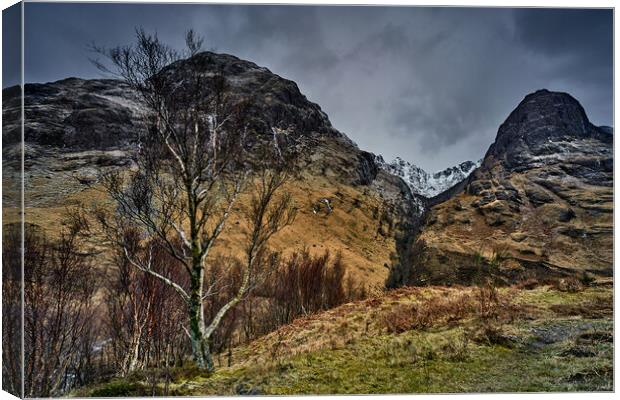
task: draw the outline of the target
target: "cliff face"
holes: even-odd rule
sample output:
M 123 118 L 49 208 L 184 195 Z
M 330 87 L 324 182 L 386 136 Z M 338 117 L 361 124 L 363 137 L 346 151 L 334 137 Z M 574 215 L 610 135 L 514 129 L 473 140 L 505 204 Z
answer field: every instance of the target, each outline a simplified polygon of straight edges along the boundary
M 75 78 L 70 78 L 59 81 L 45 84 L 26 84 L 24 91 L 24 103 L 25 119 L 24 134 L 26 143 L 73 150 L 98 150 L 127 147 L 136 128 L 140 121 L 139 114 L 140 108 L 135 95 L 125 84 L 114 80 L 86 80 Z M 10 116 L 20 108 L 19 94 L 14 88 L 3 89 L 3 115 Z M 3 126 L 3 141 L 5 146 L 21 141 L 20 124 L 16 121 Z
M 553 274 L 589 272 L 601 276 L 611 275 L 613 263 L 613 138 L 609 128 L 597 127 L 590 123 L 581 105 L 568 94 L 541 90 L 527 96 L 500 127 L 496 139 L 487 152 L 480 167 L 458 188 L 462 191 L 431 209 L 415 250 L 422 254 L 426 265 L 413 266 L 404 279 L 460 282 L 469 280 L 481 262 L 475 260 L 481 255 L 487 259 L 502 258 L 501 271 L 494 271 L 505 279 L 512 279 Z

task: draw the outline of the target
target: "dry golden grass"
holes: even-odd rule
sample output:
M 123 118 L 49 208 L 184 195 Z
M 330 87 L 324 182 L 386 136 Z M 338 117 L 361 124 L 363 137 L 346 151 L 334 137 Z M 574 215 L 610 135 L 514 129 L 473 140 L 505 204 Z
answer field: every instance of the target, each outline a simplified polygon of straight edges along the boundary
M 346 304 L 331 310 L 300 318 L 249 344 L 235 349 L 233 358 L 249 364 L 275 361 L 280 357 L 289 357 L 300 354 L 313 352 L 323 349 L 335 349 L 342 348 L 351 343 L 365 338 L 453 324 L 486 313 L 498 313 L 504 317 L 508 313 L 516 315 L 516 310 L 508 306 L 508 289 L 502 290 L 496 302 L 489 308 L 480 298 L 480 289 L 475 287 L 428 287 L 426 288 L 401 288 L 364 300 Z
M 369 289 L 381 288 L 389 271 L 384 265 L 390 263 L 390 254 L 395 248 L 394 239 L 388 235 L 384 236 L 377 233 L 381 225 L 382 201 L 363 187 L 355 187 L 335 183 L 326 178 L 306 175 L 299 180 L 289 182 L 284 189 L 292 193 L 298 212 L 295 221 L 272 238 L 270 244 L 273 249 L 286 255 L 305 247 L 313 254 L 322 254 L 327 250 L 333 255 L 340 252 L 348 271 L 357 282 L 362 283 Z M 109 200 L 99 186 L 91 187 L 84 186 L 82 190 L 70 194 L 56 201 L 57 205 L 46 207 L 29 207 L 29 194 L 37 193 L 38 188 L 34 182 L 26 191 L 26 203 L 25 218 L 26 222 L 41 225 L 51 237 L 57 235 L 67 209 L 78 205 L 103 204 Z M 213 250 L 213 255 L 223 254 L 241 257 L 244 243 L 243 220 L 240 213 L 249 202 L 249 196 L 242 196 L 223 233 Z M 325 212 L 313 213 L 313 207 L 323 198 L 330 198 L 333 210 L 329 215 Z M 3 208 L 4 223 L 18 222 L 19 218 L 18 210 Z

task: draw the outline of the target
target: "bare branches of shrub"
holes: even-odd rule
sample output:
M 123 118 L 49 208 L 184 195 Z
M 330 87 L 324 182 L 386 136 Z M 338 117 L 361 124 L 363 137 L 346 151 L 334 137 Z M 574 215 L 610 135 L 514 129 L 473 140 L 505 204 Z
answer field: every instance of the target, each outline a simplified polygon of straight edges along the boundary
M 184 304 L 172 288 L 150 274 L 145 274 L 132 266 L 124 252 L 125 248 L 117 248 L 113 258 L 115 268 L 110 268 L 105 284 L 104 299 L 107 311 L 105 322 L 107 340 L 105 349 L 108 353 L 116 374 L 125 375 L 138 369 L 149 367 L 167 367 L 181 363 L 187 349 L 184 345 L 186 337 L 182 327 L 185 322 Z M 124 240 L 132 258 L 141 258 L 146 256 L 147 248 L 152 249 L 153 267 L 154 271 L 169 279 L 180 282 L 183 287 L 187 287 L 182 266 L 165 251 L 162 243 L 149 246 L 142 246 L 136 232 L 129 230 L 124 233 Z
M 397 305 L 383 315 L 383 325 L 389 333 L 399 333 L 416 329 L 427 329 L 437 325 L 450 324 L 469 319 L 473 320 L 476 325 L 500 325 L 511 321 L 520 316 L 520 311 L 518 307 L 510 302 L 507 296 L 499 294 L 497 290 L 491 286 L 475 288 L 468 292 L 459 292 L 449 291 L 435 294 L 428 298 Z
M 90 255 L 85 253 L 80 234 L 84 228 L 80 219 L 73 218 L 66 220 L 58 238 L 51 239 L 36 225 L 25 224 L 24 271 L 23 281 L 24 289 L 23 321 L 24 333 L 24 377 L 25 396 L 57 396 L 76 386 L 87 383 L 92 379 L 91 358 L 96 340 L 93 299 L 95 290 L 96 274 Z M 21 237 L 18 226 L 11 226 L 6 231 L 3 243 L 4 256 L 16 257 L 14 250 L 21 249 Z M 5 271 L 11 278 L 4 281 L 7 293 L 17 290 L 15 278 L 20 277 L 14 266 Z M 12 386 L 19 381 L 21 373 L 16 371 L 10 362 L 2 371 Z M 6 304 L 4 313 L 14 318 L 15 306 L 19 304 L 14 301 Z M 20 256 L 9 261 L 19 266 Z
M 281 260 L 276 269 L 263 284 L 257 288 L 254 296 L 247 299 L 242 306 L 242 313 L 243 331 L 247 341 L 272 331 L 283 325 L 290 323 L 296 318 L 332 308 L 352 300 L 365 297 L 365 291 L 353 284 L 346 272 L 346 268 L 339 254 L 333 257 L 328 252 L 318 255 L 312 255 L 308 249 L 292 253 L 287 259 Z

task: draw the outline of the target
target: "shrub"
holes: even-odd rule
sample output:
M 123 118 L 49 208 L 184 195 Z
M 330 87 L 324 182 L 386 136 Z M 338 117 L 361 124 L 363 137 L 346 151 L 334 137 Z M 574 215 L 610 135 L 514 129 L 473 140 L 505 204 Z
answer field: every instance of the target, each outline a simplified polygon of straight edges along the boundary
M 434 296 L 419 303 L 407 304 L 400 304 L 395 307 L 383 317 L 383 324 L 389 333 L 399 333 L 415 329 L 426 329 L 441 323 L 452 323 L 463 319 L 473 314 L 475 309 L 473 300 L 471 296 L 467 294 L 461 294 L 454 297 Z
M 595 280 L 595 278 L 590 274 L 585 271 L 584 271 L 580 277 L 579 279 L 581 283 L 585 286 L 590 286 Z
M 562 292 L 575 293 L 580 292 L 584 290 L 584 286 L 581 281 L 574 277 L 565 277 L 567 278 L 562 278 L 553 282 L 552 285 L 555 289 Z
M 513 338 L 505 334 L 503 326 L 505 323 L 509 323 L 522 316 L 522 309 L 516 305 L 511 303 L 508 297 L 500 295 L 496 287 L 490 285 L 486 285 L 478 288 L 475 295 L 476 301 L 476 322 L 470 334 L 476 342 L 492 345 L 500 345 L 508 347 L 512 347 L 513 343 Z
M 280 262 L 276 270 L 256 290 L 254 296 L 249 298 L 242 304 L 239 316 L 246 340 L 250 340 L 274 330 L 281 326 L 291 322 L 298 317 L 329 309 L 353 300 L 365 298 L 367 293 L 364 287 L 356 284 L 348 274 L 339 253 L 333 258 L 328 251 L 320 255 L 313 255 L 306 249 L 295 253 Z
M 510 253 L 506 245 L 498 245 L 493 248 L 491 256 L 489 260 L 489 265 L 491 272 L 499 272 L 499 270 L 503 264 L 509 257 Z
M 390 312 L 385 315 L 383 319 L 383 324 L 387 329 L 388 333 L 401 333 L 412 329 L 413 323 L 413 318 L 416 308 L 412 305 L 404 305 L 402 304 L 397 306 Z
M 97 338 L 97 323 L 95 307 L 93 301 L 98 275 L 91 254 L 87 252 L 83 237 L 84 221 L 77 215 L 67 217 L 55 238 L 49 237 L 39 226 L 28 224 L 24 226 L 23 304 L 3 296 L 4 312 L 9 316 L 15 312 L 23 312 L 23 324 L 24 368 L 23 381 L 26 397 L 46 397 L 59 396 L 76 387 L 92 382 L 95 378 L 92 360 L 96 355 L 94 349 Z M 19 254 L 21 250 L 21 236 L 15 226 L 5 232 L 3 244 L 3 256 Z M 19 294 L 20 281 L 14 278 L 21 278 L 21 271 L 15 274 L 16 260 L 5 260 L 5 271 L 10 273 L 3 282 L 8 293 Z M 3 378 L 7 382 L 21 381 L 21 372 L 3 368 Z M 5 337 L 9 346 L 2 350 L 12 352 L 15 338 Z M 3 334 L 15 334 L 20 332 L 3 330 Z
M 483 322 L 509 323 L 523 316 L 523 308 L 511 302 L 509 296 L 500 294 L 495 286 L 489 285 L 478 288 L 476 292 L 477 306 L 477 312 L 476 317 Z
M 325 310 L 347 302 L 349 299 L 345 284 L 346 269 L 339 253 L 332 260 L 328 251 L 318 256 L 312 256 L 307 249 L 300 252 L 295 252 L 281 264 L 276 273 L 266 287 L 266 295 L 273 300 L 272 313 L 271 317 L 280 325 L 288 323 L 298 316 L 310 314 L 321 310 Z
M 498 345 L 508 347 L 513 347 L 514 343 L 513 338 L 505 334 L 503 327 L 501 325 L 490 323 L 483 323 L 477 326 L 471 334 L 475 342 L 491 345 Z
M 499 301 L 498 293 L 496 288 L 492 286 L 483 286 L 478 288 L 476 292 L 477 308 L 477 317 L 483 320 L 496 319 L 500 310 L 498 309 Z
M 463 335 L 462 337 L 451 340 L 445 345 L 442 348 L 442 353 L 445 358 L 450 361 L 455 362 L 460 362 L 468 360 L 468 349 L 469 339 L 467 335 Z
M 109 269 L 104 285 L 103 300 L 106 307 L 104 321 L 105 337 L 109 339 L 102 346 L 102 351 L 110 366 L 120 377 L 144 368 L 173 365 L 181 363 L 188 349 L 185 333 L 182 328 L 185 321 L 185 305 L 174 289 L 151 275 L 139 270 L 129 263 L 122 247 L 118 247 L 114 253 L 113 268 Z M 153 255 L 152 268 L 157 272 L 187 287 L 188 283 L 183 281 L 183 266 L 163 249 L 164 243 L 154 242 L 151 250 Z M 138 247 L 139 237 L 136 231 L 128 230 L 124 232 L 124 242 L 133 244 L 130 253 L 132 257 L 146 257 L 146 251 Z

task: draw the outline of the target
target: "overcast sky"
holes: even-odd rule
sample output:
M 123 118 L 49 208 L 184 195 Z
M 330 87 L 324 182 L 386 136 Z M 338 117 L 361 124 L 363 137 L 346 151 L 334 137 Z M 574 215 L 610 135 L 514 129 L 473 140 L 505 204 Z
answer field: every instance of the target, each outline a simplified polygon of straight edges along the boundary
M 101 76 L 88 61 L 87 45 L 93 41 L 103 45 L 129 44 L 135 27 L 142 26 L 148 31 L 157 31 L 160 37 L 175 46 L 181 46 L 184 31 L 191 27 L 206 37 L 206 48 L 235 55 L 269 68 L 272 72 L 297 82 L 303 93 L 323 108 L 336 128 L 345 133 L 361 147 L 390 159 L 399 156 L 432 172 L 465 160 L 481 158 L 496 135 L 498 126 L 525 95 L 540 88 L 569 92 L 581 102 L 593 122 L 598 125 L 612 125 L 613 17 L 611 10 L 490 9 L 478 8 L 247 6 L 183 5 L 54 4 L 27 3 L 25 18 L 25 82 L 47 82 L 71 76 L 96 77 Z M 11 83 L 10 76 L 3 85 Z

